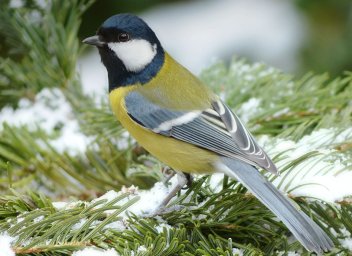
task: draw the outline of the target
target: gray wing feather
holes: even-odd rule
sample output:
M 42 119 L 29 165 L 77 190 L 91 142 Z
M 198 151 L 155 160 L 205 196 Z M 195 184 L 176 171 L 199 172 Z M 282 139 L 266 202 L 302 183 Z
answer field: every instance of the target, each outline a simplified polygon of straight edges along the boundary
M 220 116 L 230 134 L 242 152 L 246 155 L 247 159 L 255 163 L 259 166 L 277 175 L 278 171 L 275 165 L 260 146 L 257 143 L 249 131 L 245 127 L 237 116 L 224 104 L 220 100 L 212 103 L 213 107 Z
M 200 147 L 212 150 L 222 155 L 230 156 L 241 154 L 236 144 L 224 126 L 224 131 L 219 131 L 222 129 L 208 122 L 208 121 L 200 115 L 189 122 L 182 124 L 171 126 L 169 130 L 164 130 L 157 132 L 166 136 L 170 136 L 186 142 L 191 143 Z M 125 104 L 129 115 L 138 123 L 151 130 L 156 130 L 163 123 L 177 119 L 187 114 L 189 112 L 169 110 L 156 105 L 147 100 L 147 99 L 137 92 L 130 92 L 125 98 Z

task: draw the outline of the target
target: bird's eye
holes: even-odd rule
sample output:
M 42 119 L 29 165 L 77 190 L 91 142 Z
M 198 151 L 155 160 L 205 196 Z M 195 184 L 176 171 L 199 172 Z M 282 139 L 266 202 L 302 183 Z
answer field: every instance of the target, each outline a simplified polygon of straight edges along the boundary
M 130 40 L 130 35 L 126 33 L 122 33 L 118 34 L 118 41 L 121 42 L 125 42 Z

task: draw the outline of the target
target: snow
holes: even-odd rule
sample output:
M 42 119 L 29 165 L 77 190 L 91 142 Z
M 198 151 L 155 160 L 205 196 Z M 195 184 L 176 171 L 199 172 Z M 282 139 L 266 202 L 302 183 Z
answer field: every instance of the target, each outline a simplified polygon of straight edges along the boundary
M 243 256 L 243 250 L 242 249 L 234 248 L 232 250 L 233 255 L 238 256 Z
M 258 111 L 261 101 L 261 99 L 255 98 L 250 98 L 246 103 L 245 101 L 237 111 L 237 113 L 241 118 L 241 120 L 243 123 L 247 123 L 259 110 Z
M 58 210 L 60 211 L 61 210 L 65 209 L 68 203 L 66 202 L 52 202 L 53 207 Z
M 67 151 L 72 155 L 74 155 L 78 153 L 84 153 L 93 140 L 93 138 L 85 136 L 84 134 L 80 132 L 79 123 L 73 120 L 68 121 L 70 122 L 66 122 L 66 124 L 62 127 L 61 132 L 61 136 L 56 139 L 50 141 L 51 146 L 53 146 L 57 151 L 61 153 L 65 151 Z
M 43 220 L 44 218 L 44 216 L 39 216 L 36 218 L 32 220 L 34 221 L 32 222 L 37 223 Z
M 121 192 L 117 192 L 113 190 L 111 190 L 107 192 L 103 195 L 95 199 L 90 203 L 93 204 L 98 201 L 103 200 L 108 200 L 106 201 L 107 203 L 111 201 L 117 197 L 121 195 Z
M 343 247 L 350 251 L 351 253 L 352 251 L 352 237 L 348 237 L 350 238 L 340 239 L 339 240 L 342 246 Z
M 329 129 L 320 129 L 304 137 L 296 142 L 286 139 L 269 138 L 268 136 L 263 136 L 259 138 L 258 142 L 268 153 L 272 157 L 278 154 L 282 154 L 275 162 L 279 170 L 292 163 L 301 157 L 313 151 L 319 153 L 305 160 L 301 164 L 295 165 L 287 171 L 280 174 L 273 182 L 281 190 L 285 192 L 289 191 L 292 196 L 305 196 L 320 199 L 330 203 L 339 202 L 352 195 L 352 188 L 351 184 L 352 176 L 352 172 L 348 171 L 349 167 L 349 161 L 334 148 L 341 143 L 352 140 L 352 128 L 347 128 L 343 130 L 339 130 L 335 128 Z M 222 188 L 222 174 L 213 174 L 209 181 L 210 188 L 215 192 L 219 192 Z
M 287 107 L 285 108 L 284 108 L 278 111 L 271 116 L 274 118 L 276 118 L 288 113 L 289 113 L 290 109 Z
M 302 254 L 293 251 L 289 251 L 287 252 L 278 252 L 278 256 L 285 256 L 283 255 L 288 256 L 299 256 Z
M 350 237 L 351 238 L 339 239 L 339 240 L 342 246 L 352 252 L 352 238 Z
M 113 249 L 104 250 L 94 247 L 89 247 L 82 250 L 78 251 L 77 251 L 72 254 L 72 256 L 117 256 L 121 255 L 119 254 Z
M 209 182 L 210 188 L 216 193 L 221 191 L 222 190 L 222 186 L 223 182 L 224 174 L 220 173 L 215 173 L 211 175 Z
M 87 220 L 86 218 L 81 218 L 83 219 L 80 219 L 77 223 L 72 226 L 72 230 L 78 230 L 85 224 Z
M 129 188 L 123 187 L 119 192 L 112 190 L 108 191 L 104 194 L 88 203 L 80 201 L 68 203 L 62 202 L 54 202 L 53 205 L 56 209 L 60 210 L 69 209 L 80 203 L 84 203 L 87 205 L 92 205 L 101 200 L 107 200 L 103 203 L 95 206 L 97 210 L 123 194 L 128 193 L 129 195 L 125 198 L 118 201 L 113 205 L 117 206 L 121 206 L 125 204 L 130 200 L 137 196 L 141 198 L 138 201 L 120 214 L 121 219 L 110 223 L 104 227 L 104 229 L 111 228 L 120 231 L 126 230 L 128 226 L 126 221 L 128 218 L 130 212 L 137 216 L 143 216 L 154 213 L 158 208 L 163 200 L 175 186 L 177 183 L 177 176 L 175 176 L 169 180 L 167 187 L 164 183 L 160 182 L 155 183 L 153 187 L 149 190 L 139 190 L 136 186 L 127 187 Z M 158 232 L 162 232 L 164 227 L 169 228 L 172 227 L 168 225 L 159 217 L 158 219 L 159 225 L 155 227 Z M 87 220 L 83 218 L 74 225 L 72 227 L 73 230 L 77 230 L 83 226 Z M 107 210 L 104 212 L 108 215 L 112 214 L 117 210 Z M 182 191 L 181 193 L 186 193 Z
M 23 7 L 24 6 L 24 2 L 21 0 L 11 0 L 9 3 L 9 8 L 14 8 L 14 9 Z
M 140 252 L 146 252 L 147 250 L 147 249 L 143 244 L 141 247 L 140 245 L 137 249 L 137 253 Z
M 5 107 L 0 110 L 0 132 L 5 122 L 9 125 L 19 127 L 25 125 L 32 131 L 38 130 L 38 126 L 48 134 L 53 134 L 54 131 L 61 128 L 59 137 L 50 141 L 50 144 L 60 153 L 67 151 L 72 155 L 84 152 L 89 144 L 93 141 L 93 138 L 85 136 L 81 131 L 78 123 L 73 114 L 73 110 L 63 94 L 58 88 L 48 89 L 46 88 L 39 92 L 36 96 L 33 102 L 26 99 L 21 99 L 19 102 L 19 106 L 16 110 L 10 107 Z
M 153 212 L 157 209 L 161 202 L 170 191 L 177 184 L 177 177 L 175 176 L 170 180 L 170 184 L 167 186 L 161 182 L 156 183 L 150 190 L 140 190 L 134 186 L 127 188 L 125 187 L 119 191 L 110 190 L 100 197 L 95 199 L 88 203 L 80 201 L 74 204 L 73 202 L 70 203 L 56 202 L 52 204 L 61 209 L 68 209 L 80 203 L 83 203 L 89 206 L 100 200 L 106 200 L 106 202 L 95 207 L 100 208 L 125 193 L 129 193 L 129 196 L 113 204 L 121 206 L 136 196 L 140 197 L 139 201 L 120 214 L 121 219 L 113 222 L 104 227 L 104 229 L 110 228 L 120 232 L 122 232 L 128 228 L 128 219 L 129 213 L 132 213 L 138 217 L 143 217 Z M 75 252 L 73 256 L 91 256 L 89 255 L 114 256 L 119 255 L 113 249 L 105 250 L 93 247 L 90 247 L 83 250 Z M 339 234 L 344 235 L 339 240 L 345 248 L 350 249 L 352 245 L 352 239 L 349 233 L 346 229 L 342 229 L 336 236 L 340 236 Z M 162 233 L 166 229 L 170 229 L 173 227 L 168 224 L 158 215 L 156 218 L 158 224 L 154 227 L 158 233 Z M 209 184 L 211 188 L 217 189 L 221 188 L 222 174 L 215 174 L 214 179 L 211 177 Z M 71 228 L 76 230 L 82 227 L 86 221 L 84 217 Z M 234 255 L 243 255 L 243 250 L 235 248 L 233 250 Z M 144 246 L 140 246 L 137 251 L 137 253 L 147 250 Z M 112 214 L 117 210 L 106 210 L 106 214 Z M 301 255 L 291 251 L 288 255 L 294 256 Z M 8 245 L 12 239 L 5 239 L 5 241 Z M 96 226 L 102 222 L 98 221 L 91 226 Z M 0 246 L 2 240 L 0 236 Z
M 337 234 L 333 228 L 330 229 L 330 230 L 334 236 L 339 237 L 344 237 L 338 239 L 341 245 L 345 248 L 352 252 L 352 237 L 350 232 L 344 227 L 338 231 L 340 232 L 338 233 Z
M 15 252 L 13 251 L 11 247 L 11 243 L 16 239 L 10 236 L 5 233 L 1 233 L 3 234 L 0 234 L 0 256 L 15 256 Z
M 120 221 L 116 221 L 112 222 L 105 226 L 104 225 L 104 229 L 115 229 L 113 230 L 121 232 L 127 229 L 127 225 L 124 220 Z
M 170 185 L 166 187 L 162 182 L 156 182 L 152 189 L 148 190 L 141 190 L 138 195 L 140 196 L 140 200 L 135 204 L 131 206 L 128 210 L 132 212 L 137 215 L 141 215 L 145 214 L 152 213 L 157 210 L 162 201 L 169 193 L 175 186 L 177 183 L 177 178 L 175 175 L 170 181 L 168 181 L 172 183 Z
M 45 9 L 48 5 L 48 1 L 44 0 L 37 0 L 35 1 L 38 6 L 43 9 Z
M 312 156 L 301 164 L 296 165 L 287 173 L 282 173 L 273 183 L 277 185 L 283 182 L 280 189 L 286 191 L 295 188 L 291 193 L 295 196 L 308 196 L 321 199 L 330 202 L 337 202 L 342 200 L 346 197 L 352 195 L 352 186 L 349 185 L 352 178 L 352 172 L 344 171 L 348 169 L 348 163 L 346 163 L 341 155 L 337 156 L 337 151 L 333 148 L 338 144 L 352 139 L 352 127 L 341 131 L 334 128 L 328 129 L 320 129 L 309 135 L 305 136 L 296 142 L 285 139 L 273 139 L 271 140 L 267 137 L 263 137 L 259 140 L 259 144 L 264 145 L 265 150 L 272 156 L 284 152 L 282 156 L 275 162 L 279 169 L 293 162 L 304 155 L 314 151 L 320 154 Z
M 10 107 L 5 107 L 1 110 L 0 117 L 0 124 L 5 122 L 10 125 L 16 126 L 27 125 L 31 130 L 35 130 L 39 124 L 42 129 L 49 133 L 53 131 L 57 125 L 62 124 L 66 121 L 68 115 L 70 115 L 72 111 L 69 105 L 65 104 L 65 100 L 63 95 L 59 89 L 44 89 L 39 93 L 37 94 L 33 103 L 27 99 L 21 99 L 19 102 L 19 108 L 15 110 Z
M 88 204 L 88 203 L 84 201 L 78 200 L 79 201 L 65 202 L 52 202 L 53 207 L 57 210 L 60 211 L 60 210 L 71 209 L 75 207 L 80 204 Z
M 160 182 L 155 183 L 153 187 L 149 190 L 140 190 L 136 187 L 132 186 L 128 188 L 125 188 L 118 192 L 111 190 L 107 192 L 99 198 L 94 199 L 91 203 L 92 204 L 98 201 L 105 199 L 109 202 L 121 195 L 127 192 L 131 195 L 119 201 L 114 205 L 122 205 L 128 202 L 132 197 L 139 196 L 140 198 L 138 201 L 121 214 L 120 214 L 123 218 L 127 218 L 127 213 L 130 212 L 138 216 L 142 216 L 146 214 L 150 214 L 157 210 L 163 199 L 168 195 L 171 190 L 177 183 L 177 177 L 175 176 L 169 180 L 171 184 L 166 187 L 164 183 Z M 116 210 L 107 210 L 106 213 L 111 214 Z M 101 204 L 96 207 L 99 208 L 105 204 Z
M 173 227 L 165 223 L 160 223 L 159 225 L 155 226 L 155 228 L 159 234 L 163 232 L 164 232 L 164 228 L 169 229 Z

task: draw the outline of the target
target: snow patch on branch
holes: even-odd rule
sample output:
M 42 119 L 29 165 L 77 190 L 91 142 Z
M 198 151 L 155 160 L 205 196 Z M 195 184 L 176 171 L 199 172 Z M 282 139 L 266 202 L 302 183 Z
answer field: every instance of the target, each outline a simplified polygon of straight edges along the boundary
M 271 157 L 281 154 L 275 162 L 279 170 L 283 170 L 287 165 L 294 164 L 289 169 L 283 172 L 280 176 L 275 179 L 274 184 L 284 191 L 289 191 L 295 196 L 305 196 L 317 198 L 330 202 L 342 201 L 346 197 L 352 195 L 352 186 L 349 184 L 352 179 L 352 173 L 347 171 L 348 169 L 349 160 L 338 151 L 339 146 L 347 141 L 352 141 L 352 128 L 341 129 L 333 128 L 327 129 L 320 129 L 305 136 L 297 142 L 285 139 L 273 139 L 263 136 L 259 144 L 264 145 L 265 149 Z M 303 162 L 298 163 L 300 158 L 306 158 Z
M 13 250 L 11 246 L 12 242 L 16 239 L 10 236 L 5 233 L 1 233 L 3 234 L 0 234 L 0 255 L 3 256 L 15 256 L 15 252 Z
M 79 124 L 69 103 L 60 89 L 56 88 L 49 89 L 45 88 L 36 95 L 33 101 L 24 98 L 19 101 L 18 108 L 14 109 L 11 107 L 5 107 L 0 110 L 0 131 L 2 130 L 5 123 L 9 125 L 18 127 L 23 126 L 27 126 L 30 131 L 35 131 L 39 128 L 43 130 L 48 134 L 52 135 L 56 133 L 60 133 L 58 137 L 51 140 L 50 145 L 56 149 L 60 153 L 67 151 L 72 155 L 85 152 L 88 145 L 92 143 L 93 139 L 94 138 L 85 136 L 80 130 Z

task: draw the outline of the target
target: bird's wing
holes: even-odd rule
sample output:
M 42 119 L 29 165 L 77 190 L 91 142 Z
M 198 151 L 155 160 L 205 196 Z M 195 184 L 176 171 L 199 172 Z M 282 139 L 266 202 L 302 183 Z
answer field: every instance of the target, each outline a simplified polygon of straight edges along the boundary
M 137 91 L 132 91 L 125 98 L 125 103 L 128 114 L 135 121 L 142 126 L 156 133 L 190 143 L 197 146 L 217 153 L 220 155 L 238 159 L 252 165 L 260 167 L 277 174 L 277 169 L 270 159 L 263 150 L 256 142 L 250 133 L 246 129 L 236 115 L 224 104 L 220 100 L 214 101 L 211 108 L 201 111 L 177 111 L 168 109 L 157 105 L 153 103 Z
M 251 134 L 245 127 L 235 113 L 233 113 L 229 107 L 219 100 L 212 102 L 213 109 L 217 112 L 227 129 L 233 139 L 242 152 L 252 161 L 257 165 L 277 175 L 278 171 L 275 165 L 270 158 L 265 152 L 257 143 L 253 136 Z

